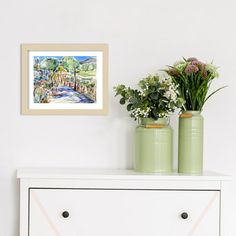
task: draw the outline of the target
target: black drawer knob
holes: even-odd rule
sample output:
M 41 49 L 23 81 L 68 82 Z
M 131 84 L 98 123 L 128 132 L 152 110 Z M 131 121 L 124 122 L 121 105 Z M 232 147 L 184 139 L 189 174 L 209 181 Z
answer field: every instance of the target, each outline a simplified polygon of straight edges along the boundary
M 69 212 L 68 211 L 64 211 L 62 214 L 62 215 L 64 218 L 68 218 L 69 216 Z
M 184 212 L 181 214 L 182 219 L 187 219 L 188 217 L 188 213 Z

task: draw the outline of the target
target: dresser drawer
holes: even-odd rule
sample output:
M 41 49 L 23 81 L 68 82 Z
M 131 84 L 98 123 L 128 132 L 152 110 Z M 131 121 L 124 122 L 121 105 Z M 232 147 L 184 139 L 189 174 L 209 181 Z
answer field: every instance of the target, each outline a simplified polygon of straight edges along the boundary
M 159 235 L 164 236 L 201 236 L 205 235 L 214 236 L 219 236 L 219 225 L 220 191 L 159 190 L 97 189 L 38 189 L 31 188 L 29 191 L 29 236 L 123 236 L 128 236 L 132 235 L 139 236 L 155 236 Z

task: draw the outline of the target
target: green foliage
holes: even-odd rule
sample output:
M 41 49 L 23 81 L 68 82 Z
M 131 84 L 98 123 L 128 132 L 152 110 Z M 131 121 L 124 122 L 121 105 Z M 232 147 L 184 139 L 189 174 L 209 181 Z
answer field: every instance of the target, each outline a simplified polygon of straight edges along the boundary
M 88 69 L 88 71 L 91 71 L 95 69 L 95 68 L 94 64 L 89 64 Z
M 83 71 L 87 71 L 88 69 L 88 64 L 83 64 L 81 68 Z
M 63 57 L 62 61 L 64 68 L 70 72 L 75 73 L 77 69 L 78 70 L 80 68 L 80 64 L 79 61 L 74 58 L 75 57 L 70 56 L 67 56 Z
M 77 72 L 79 73 L 78 74 L 83 77 L 91 77 L 96 76 L 96 70 L 90 71 L 85 71 L 81 70 Z
M 81 70 L 85 71 L 85 72 L 89 71 L 93 71 L 95 69 L 95 65 L 94 64 L 90 64 L 86 63 L 82 65 Z
M 219 69 L 211 63 L 210 64 L 204 63 L 200 61 L 195 58 L 190 58 L 188 59 L 184 59 L 175 63 L 173 66 L 169 66 L 168 69 L 164 70 L 172 79 L 175 84 L 178 88 L 179 93 L 180 97 L 185 101 L 181 109 L 184 110 L 195 110 L 202 111 L 204 105 L 209 98 L 214 94 L 226 86 L 220 88 L 208 95 L 209 88 L 213 80 L 219 76 L 217 69 Z
M 54 72 L 57 68 L 59 64 L 57 59 L 55 58 L 45 58 L 40 64 L 40 68 L 42 69 L 46 69 Z
M 127 111 L 130 112 L 130 116 L 136 120 L 139 118 L 150 118 L 157 119 L 162 117 L 166 117 L 178 107 L 182 106 L 182 103 L 180 99 L 178 99 L 176 86 L 172 82 L 169 78 L 161 78 L 157 75 L 150 75 L 143 79 L 138 83 L 140 90 L 136 89 L 133 89 L 122 84 L 114 87 L 115 92 L 115 96 L 121 96 L 120 102 L 121 106 L 127 104 Z

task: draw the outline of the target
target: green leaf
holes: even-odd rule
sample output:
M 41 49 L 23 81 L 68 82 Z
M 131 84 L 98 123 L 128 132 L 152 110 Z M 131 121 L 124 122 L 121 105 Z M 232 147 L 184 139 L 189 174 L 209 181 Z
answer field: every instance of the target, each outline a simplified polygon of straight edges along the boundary
M 154 119 L 158 119 L 158 115 L 157 110 L 155 107 L 152 112 L 152 116 Z
M 126 101 L 125 98 L 121 98 L 120 100 L 120 104 L 123 105 L 124 105 Z
M 150 93 L 150 98 L 154 100 L 158 100 L 159 96 L 158 93 L 152 93 L 151 95 Z
M 137 104 L 139 101 L 136 97 L 132 97 L 130 100 L 130 103 L 133 104 Z
M 127 111 L 131 111 L 132 109 L 132 104 L 128 104 L 127 107 Z

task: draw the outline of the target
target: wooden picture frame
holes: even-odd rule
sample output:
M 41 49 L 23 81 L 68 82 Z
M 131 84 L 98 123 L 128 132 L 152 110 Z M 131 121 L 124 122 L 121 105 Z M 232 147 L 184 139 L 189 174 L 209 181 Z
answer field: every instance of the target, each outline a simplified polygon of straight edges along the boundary
M 21 112 L 24 115 L 106 115 L 108 111 L 108 45 L 104 44 L 21 44 L 21 51 L 22 75 L 21 95 L 22 97 Z

